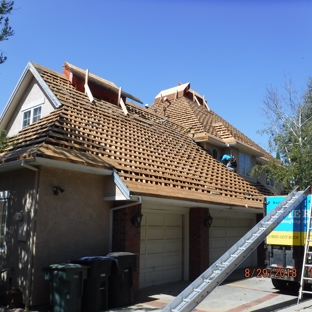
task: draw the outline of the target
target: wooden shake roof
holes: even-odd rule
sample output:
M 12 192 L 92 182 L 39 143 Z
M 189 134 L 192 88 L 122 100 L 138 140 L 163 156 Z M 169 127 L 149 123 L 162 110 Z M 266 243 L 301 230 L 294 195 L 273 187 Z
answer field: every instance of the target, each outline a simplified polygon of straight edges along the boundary
M 151 108 L 147 109 L 130 103 L 126 103 L 128 114 L 124 114 L 123 110 L 117 105 L 98 99 L 91 103 L 87 95 L 75 89 L 68 79 L 63 75 L 38 65 L 33 64 L 48 87 L 54 94 L 62 105 L 52 113 L 20 131 L 16 137 L 11 138 L 10 145 L 0 156 L 1 163 L 34 157 L 40 157 L 83 164 L 95 167 L 114 168 L 132 194 L 136 194 L 191 201 L 262 209 L 263 197 L 271 193 L 267 189 L 247 182 L 238 175 L 227 169 L 223 164 L 216 160 L 200 147 L 194 141 L 187 133 L 185 124 L 173 121 L 164 117 L 162 113 L 156 112 Z M 195 116 L 189 125 L 205 131 L 196 118 L 196 109 Z M 190 106 L 186 99 L 182 98 L 178 101 L 187 110 Z M 219 136 L 217 129 L 212 126 L 211 130 L 215 136 Z M 200 118 L 212 118 L 209 112 Z
M 163 91 L 160 94 L 168 94 L 164 101 L 164 97 L 161 99 L 159 93 L 156 97 L 154 103 L 151 107 L 152 110 L 156 111 L 172 120 L 177 122 L 184 126 L 190 134 L 195 140 L 206 139 L 212 138 L 224 144 L 224 148 L 228 144 L 232 145 L 239 144 L 253 150 L 258 156 L 266 161 L 275 159 L 272 156 L 257 144 L 237 129 L 211 110 L 207 105 L 205 99 L 189 88 L 189 83 L 187 88 L 185 88 L 184 92 L 177 92 L 177 97 L 175 94 L 175 89 L 181 90 L 181 85 L 175 88 L 168 89 L 171 93 Z

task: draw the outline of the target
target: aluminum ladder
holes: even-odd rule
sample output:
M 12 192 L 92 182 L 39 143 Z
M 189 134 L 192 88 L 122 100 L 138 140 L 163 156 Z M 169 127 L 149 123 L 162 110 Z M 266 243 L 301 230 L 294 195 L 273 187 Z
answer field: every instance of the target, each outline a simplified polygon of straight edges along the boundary
M 308 216 L 307 226 L 306 237 L 304 254 L 303 261 L 301 276 L 299 291 L 298 299 L 297 304 L 297 309 L 299 304 L 299 303 L 304 293 L 312 294 L 312 291 L 304 290 L 305 281 L 312 281 L 312 264 L 308 264 L 308 258 L 312 257 L 312 245 L 311 247 L 312 240 L 310 236 L 312 228 L 312 199 L 311 199 L 309 215 Z M 310 277 L 305 276 L 306 271 L 310 272 Z
M 298 188 L 294 190 L 273 210 L 267 215 L 221 257 L 184 290 L 172 301 L 161 310 L 164 312 L 178 312 L 191 311 L 207 296 L 231 274 L 257 247 L 274 228 L 290 213 L 310 194 L 310 186 L 306 190 L 302 191 Z

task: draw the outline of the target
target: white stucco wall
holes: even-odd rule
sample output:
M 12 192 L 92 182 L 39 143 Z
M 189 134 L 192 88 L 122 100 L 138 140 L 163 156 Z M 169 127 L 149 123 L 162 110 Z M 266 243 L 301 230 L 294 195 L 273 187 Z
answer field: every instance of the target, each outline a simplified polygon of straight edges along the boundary
M 55 108 L 49 100 L 41 88 L 38 84 L 35 79 L 32 79 L 24 94 L 20 100 L 14 114 L 11 118 L 7 128 L 8 136 L 10 137 L 15 135 L 22 129 L 23 113 L 24 111 L 29 109 L 33 107 L 42 106 L 41 117 L 47 116 L 48 114 L 52 112 Z

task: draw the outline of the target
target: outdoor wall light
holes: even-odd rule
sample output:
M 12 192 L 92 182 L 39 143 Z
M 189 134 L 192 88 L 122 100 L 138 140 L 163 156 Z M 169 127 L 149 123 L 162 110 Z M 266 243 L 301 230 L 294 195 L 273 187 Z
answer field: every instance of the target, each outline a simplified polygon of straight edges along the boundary
M 208 228 L 210 228 L 212 224 L 213 219 L 210 214 L 209 215 L 204 221 L 204 225 Z
M 139 212 L 138 212 L 130 219 L 132 224 L 133 225 L 138 228 L 139 226 L 140 228 L 140 223 L 141 225 L 143 215 Z
M 56 186 L 55 185 L 52 189 L 54 195 L 58 195 L 61 191 L 62 194 L 65 190 L 60 187 Z

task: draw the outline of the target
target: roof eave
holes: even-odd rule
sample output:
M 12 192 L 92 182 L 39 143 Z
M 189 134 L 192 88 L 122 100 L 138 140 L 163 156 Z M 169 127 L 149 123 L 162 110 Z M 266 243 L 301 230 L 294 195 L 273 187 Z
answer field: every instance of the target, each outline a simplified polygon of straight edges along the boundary
M 226 145 L 230 147 L 235 147 L 241 151 L 244 152 L 244 151 L 253 155 L 257 157 L 261 157 L 265 154 L 256 149 L 250 146 L 248 146 L 244 144 L 237 141 L 234 142 Z

